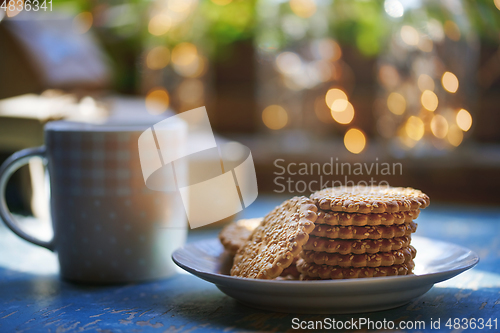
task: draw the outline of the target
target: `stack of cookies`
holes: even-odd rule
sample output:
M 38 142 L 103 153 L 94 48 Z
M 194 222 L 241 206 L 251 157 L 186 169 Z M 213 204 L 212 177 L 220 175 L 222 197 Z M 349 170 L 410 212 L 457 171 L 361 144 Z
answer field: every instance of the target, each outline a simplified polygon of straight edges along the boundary
M 416 231 L 417 225 L 414 221 L 419 216 L 419 210 L 428 206 L 430 198 L 420 191 L 409 188 L 369 187 L 343 188 L 329 188 L 310 195 L 318 208 L 318 217 L 315 222 L 315 229 L 310 233 L 308 242 L 303 247 L 302 259 L 296 264 L 304 279 L 335 279 L 403 275 L 410 274 L 414 266 L 413 259 L 417 252 L 411 245 L 411 234 Z
M 416 251 L 411 245 L 411 234 L 416 231 L 417 225 L 414 221 L 419 216 L 419 210 L 429 205 L 429 197 L 420 191 L 409 188 L 377 187 L 355 187 L 329 188 L 312 194 L 310 198 L 296 197 L 286 201 L 267 215 L 251 234 L 240 238 L 238 244 L 233 244 L 232 250 L 237 249 L 230 275 L 250 278 L 273 279 L 293 271 L 299 273 L 302 280 L 355 278 L 403 275 L 411 274 L 413 268 Z M 234 224 L 221 232 L 221 240 L 228 250 L 229 241 L 225 238 L 237 239 L 234 233 L 239 234 Z

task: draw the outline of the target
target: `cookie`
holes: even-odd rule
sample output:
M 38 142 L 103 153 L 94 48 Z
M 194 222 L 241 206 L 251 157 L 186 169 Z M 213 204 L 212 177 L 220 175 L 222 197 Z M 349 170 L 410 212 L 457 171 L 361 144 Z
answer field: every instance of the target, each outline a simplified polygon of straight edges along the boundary
M 320 265 L 313 263 L 308 263 L 302 259 L 297 262 L 297 268 L 301 274 L 301 280 L 322 279 L 339 279 L 358 278 L 379 277 L 403 275 L 407 275 L 411 274 L 414 267 L 414 263 L 412 259 L 406 263 L 398 265 L 375 267 L 344 268 L 337 266 Z
M 408 188 L 384 186 L 354 186 L 350 187 L 343 186 L 328 188 L 311 194 L 311 198 L 321 210 L 338 211 L 367 214 L 374 213 L 382 213 L 386 212 L 390 213 L 415 210 L 425 208 L 430 204 L 430 200 L 428 196 L 419 190 Z
M 261 224 L 256 228 L 249 238 L 237 252 L 234 258 L 233 265 L 231 272 L 231 276 L 261 279 L 272 279 L 278 277 L 283 271 L 283 270 L 291 265 L 294 259 L 302 250 L 302 246 L 307 242 L 309 233 L 314 229 L 314 223 L 317 217 L 317 208 L 311 200 L 305 197 L 295 197 L 284 202 L 265 217 Z
M 349 240 L 324 238 L 310 235 L 307 243 L 303 246 L 303 250 L 310 250 L 318 252 L 336 253 L 345 254 L 351 253 L 356 254 L 384 252 L 397 250 L 409 246 L 411 238 L 407 236 L 399 237 L 388 239 L 383 239 L 373 240 L 369 239 L 359 240 Z
M 403 264 L 414 258 L 416 254 L 416 250 L 411 246 L 402 249 L 388 252 L 382 252 L 371 254 L 347 254 L 331 253 L 311 251 L 304 251 L 301 255 L 304 260 L 309 263 L 314 263 L 320 265 L 324 265 L 344 267 L 372 267 L 389 266 Z
M 252 219 L 242 219 L 228 225 L 223 228 L 219 234 L 219 238 L 226 251 L 234 255 L 237 251 L 248 239 L 257 226 L 261 223 L 263 218 L 254 218 Z
M 342 226 L 374 226 L 383 225 L 387 226 L 397 224 L 395 225 L 411 222 L 419 216 L 420 209 L 408 211 L 391 213 L 383 213 L 363 214 L 357 213 L 335 212 L 318 210 L 318 217 L 315 223 L 318 224 L 337 225 Z
M 317 224 L 314 229 L 310 234 L 314 236 L 335 239 L 388 239 L 398 237 L 409 236 L 416 231 L 418 225 L 414 222 L 410 222 L 402 225 L 382 226 L 368 226 L 364 227 L 352 226 L 334 226 Z
M 230 254 L 234 255 L 237 251 L 248 239 L 255 228 L 262 222 L 263 218 L 246 219 L 242 219 L 230 224 L 223 228 L 219 234 L 219 238 L 224 247 Z M 300 257 L 296 256 L 290 266 L 283 270 L 279 278 L 286 280 L 298 280 L 300 276 L 295 264 Z

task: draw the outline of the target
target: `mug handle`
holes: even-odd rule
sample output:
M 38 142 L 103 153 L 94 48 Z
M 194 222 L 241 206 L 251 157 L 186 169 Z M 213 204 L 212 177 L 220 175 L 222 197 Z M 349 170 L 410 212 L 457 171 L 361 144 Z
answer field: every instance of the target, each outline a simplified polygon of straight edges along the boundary
M 8 209 L 5 198 L 5 192 L 7 183 L 13 173 L 21 167 L 27 164 L 31 158 L 37 156 L 45 159 L 46 148 L 43 146 L 41 147 L 24 149 L 11 155 L 2 165 L 0 168 L 0 217 L 7 226 L 11 230 L 20 237 L 29 242 L 46 248 L 54 252 L 54 238 L 49 241 L 44 241 L 36 238 L 24 232 L 18 225 Z

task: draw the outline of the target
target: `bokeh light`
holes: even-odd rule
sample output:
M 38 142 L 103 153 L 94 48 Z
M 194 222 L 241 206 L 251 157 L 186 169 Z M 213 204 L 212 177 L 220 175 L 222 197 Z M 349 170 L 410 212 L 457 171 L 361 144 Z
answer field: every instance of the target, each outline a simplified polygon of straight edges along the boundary
M 445 117 L 441 115 L 437 114 L 435 115 L 434 115 L 431 121 L 430 125 L 432 133 L 438 138 L 442 139 L 445 138 L 448 133 L 448 123 Z
M 149 33 L 155 36 L 161 36 L 167 33 L 169 30 L 171 26 L 172 22 L 170 17 L 164 14 L 160 14 L 153 16 L 150 20 L 148 25 L 148 29 Z
M 290 0 L 289 3 L 290 7 L 294 13 L 298 16 L 304 18 L 308 18 L 315 14 L 317 8 L 314 0 Z
M 400 34 L 402 39 L 407 45 L 414 46 L 418 45 L 419 41 L 419 34 L 417 30 L 413 27 L 408 25 L 404 25 L 401 29 Z
M 175 46 L 171 54 L 171 61 L 172 61 L 174 70 L 180 75 L 186 77 L 195 78 L 200 76 L 204 74 L 206 67 L 206 63 L 205 59 L 198 54 L 197 48 L 193 43 L 184 42 Z
M 429 35 L 433 41 L 440 43 L 444 38 L 444 34 L 443 27 L 441 23 L 441 22 L 436 19 L 429 19 L 427 23 L 427 30 L 429 33 Z
M 459 128 L 464 131 L 467 131 L 471 128 L 472 124 L 472 117 L 470 113 L 466 110 L 462 109 L 457 113 L 456 118 L 456 122 Z
M 431 39 L 427 38 L 420 38 L 420 40 L 418 44 L 418 47 L 421 51 L 426 52 L 431 52 L 433 49 L 433 43 Z
M 456 41 L 460 40 L 461 36 L 461 34 L 458 25 L 454 22 L 450 20 L 447 20 L 444 25 L 444 31 L 447 37 L 454 41 Z
M 425 130 L 424 122 L 419 118 L 415 116 L 410 116 L 407 121 L 405 125 L 405 129 L 408 136 L 410 138 L 416 141 L 418 141 L 423 137 Z
M 388 15 L 395 18 L 402 17 L 404 13 L 404 8 L 400 1 L 396 0 L 385 0 L 384 5 L 384 9 Z
M 400 115 L 404 113 L 406 108 L 406 102 L 405 98 L 401 94 L 394 92 L 393 92 L 388 96 L 387 101 L 387 105 L 390 111 L 396 115 Z
M 429 90 L 424 90 L 421 96 L 421 103 L 424 108 L 430 111 L 434 111 L 437 109 L 438 103 L 438 99 L 437 95 L 433 92 Z
M 153 115 L 158 115 L 165 112 L 167 110 L 170 103 L 170 99 L 167 90 L 161 87 L 157 87 L 150 90 L 146 96 L 145 101 L 146 107 L 148 112 Z
M 379 79 L 382 84 L 388 88 L 392 88 L 398 85 L 400 81 L 400 77 L 398 72 L 394 66 L 390 65 L 382 65 L 379 70 Z
M 417 141 L 409 137 L 406 130 L 406 124 L 398 128 L 398 138 L 403 145 L 403 148 L 414 148 L 417 143 Z
M 334 40 L 330 38 L 327 38 L 322 40 L 317 43 L 317 51 L 319 55 L 322 59 L 333 61 L 337 61 L 341 58 L 342 54 L 342 51 L 338 43 Z
M 417 84 L 419 88 L 422 92 L 426 90 L 434 91 L 435 85 L 433 78 L 426 74 L 422 74 L 418 77 Z
M 191 6 L 196 4 L 195 0 L 170 0 L 166 3 L 168 3 L 168 9 L 174 12 L 182 13 L 190 10 Z
M 449 127 L 449 130 L 447 138 L 450 144 L 456 147 L 460 145 L 463 140 L 463 132 L 457 125 L 453 124 Z
M 146 64 L 148 68 L 154 70 L 158 70 L 163 68 L 167 66 L 170 60 L 170 53 L 167 47 L 162 46 L 159 46 L 155 47 L 149 51 L 146 57 Z
M 334 120 L 340 124 L 348 124 L 353 120 L 354 116 L 354 109 L 351 103 L 347 101 L 346 102 L 347 104 L 344 110 L 340 112 L 333 111 L 333 108 L 331 114 L 331 115 Z
M 343 112 L 347 107 L 349 102 L 345 99 L 337 99 L 332 103 L 331 108 L 331 110 L 334 112 Z
M 197 56 L 193 62 L 187 65 L 182 65 L 174 64 L 173 67 L 176 72 L 177 73 L 182 76 L 192 78 L 196 78 L 202 76 L 206 71 L 206 63 L 207 63 L 206 59 L 200 56 Z
M 263 110 L 262 115 L 262 119 L 265 126 L 269 128 L 274 130 L 278 130 L 283 128 L 287 125 L 288 121 L 288 114 L 286 110 L 282 106 L 278 105 L 270 105 Z
M 346 133 L 344 137 L 344 144 L 347 150 L 352 153 L 357 154 L 358 154 L 363 151 L 366 145 L 366 138 L 364 134 L 361 130 L 354 128 L 350 128 Z
M 172 63 L 182 66 L 188 65 L 196 61 L 198 55 L 198 51 L 196 46 L 192 43 L 184 42 L 176 45 L 172 51 Z
M 494 3 L 497 9 L 500 10 L 500 0 L 494 0 Z
M 333 88 L 328 90 L 325 96 L 325 100 L 326 104 L 329 108 L 331 108 L 333 103 L 337 100 L 343 100 L 347 101 L 348 99 L 347 95 L 346 94 L 343 90 L 337 88 Z M 346 105 L 344 108 L 345 109 Z
M 302 66 L 302 62 L 300 58 L 296 53 L 290 52 L 283 52 L 276 57 L 276 65 L 278 70 L 282 73 L 288 75 L 292 75 L 299 72 Z
M 442 77 L 442 82 L 443 88 L 447 91 L 451 93 L 455 93 L 458 90 L 459 84 L 458 78 L 452 73 L 450 72 L 445 72 Z
M 92 13 L 88 12 L 82 12 L 75 16 L 73 20 L 73 26 L 76 32 L 80 34 L 83 34 L 89 31 L 93 24 L 93 17 Z

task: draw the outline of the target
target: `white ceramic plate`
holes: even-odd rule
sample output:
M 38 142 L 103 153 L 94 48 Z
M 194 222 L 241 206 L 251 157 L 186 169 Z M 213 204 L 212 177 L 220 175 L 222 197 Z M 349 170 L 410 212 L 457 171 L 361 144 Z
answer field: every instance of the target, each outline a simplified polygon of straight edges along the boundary
M 400 306 L 425 293 L 436 283 L 452 278 L 477 264 L 479 260 L 477 254 L 466 248 L 453 244 L 414 236 L 411 243 L 417 250 L 414 275 L 389 277 L 340 280 L 294 281 L 259 280 L 234 277 L 228 275 L 231 264 L 231 259 L 224 250 L 218 239 L 190 243 L 175 251 L 172 257 L 175 263 L 185 270 L 205 280 L 215 284 L 222 292 L 246 305 L 265 310 L 295 313 L 324 313 L 335 314 L 368 312 L 388 309 Z

